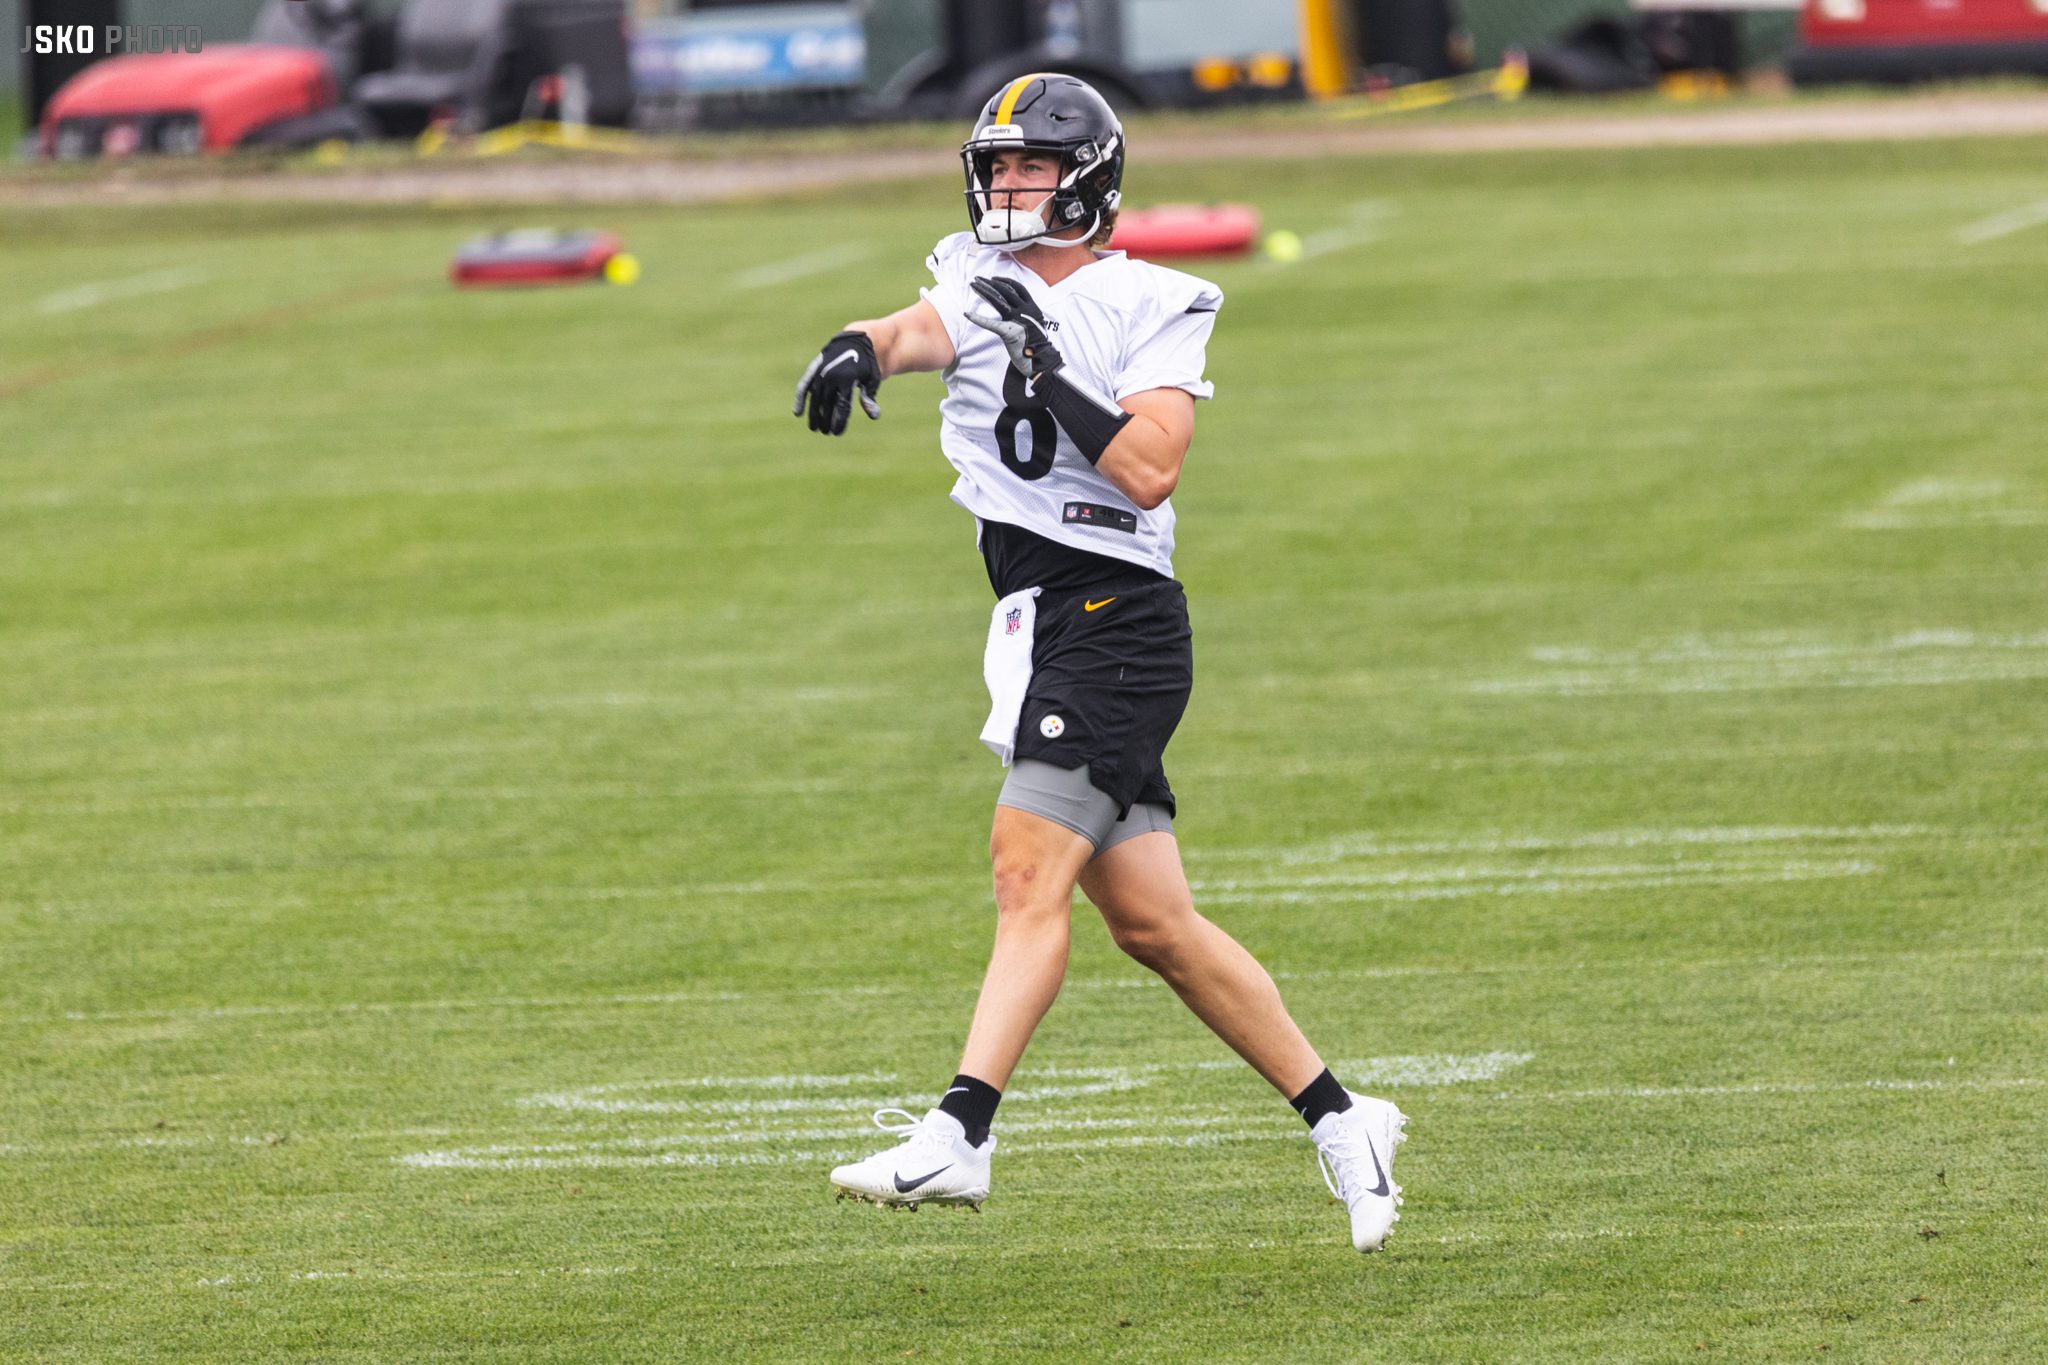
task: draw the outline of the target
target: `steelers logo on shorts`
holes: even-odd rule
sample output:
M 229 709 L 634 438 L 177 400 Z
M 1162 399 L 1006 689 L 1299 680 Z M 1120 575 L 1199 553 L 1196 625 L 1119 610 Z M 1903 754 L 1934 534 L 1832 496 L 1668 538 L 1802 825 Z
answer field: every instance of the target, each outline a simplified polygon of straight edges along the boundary
M 1039 728 L 1042 735 L 1049 739 L 1057 738 L 1064 732 L 1065 726 L 1063 718 L 1056 714 L 1049 714 L 1042 720 Z

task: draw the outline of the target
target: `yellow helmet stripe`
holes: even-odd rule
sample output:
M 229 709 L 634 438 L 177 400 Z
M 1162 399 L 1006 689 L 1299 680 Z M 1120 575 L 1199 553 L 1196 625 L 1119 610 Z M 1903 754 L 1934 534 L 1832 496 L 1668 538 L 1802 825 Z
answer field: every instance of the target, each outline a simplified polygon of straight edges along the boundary
M 1019 78 L 1008 87 L 1003 96 L 994 121 L 998 124 L 1008 124 L 1012 121 L 1016 104 L 1023 92 L 1031 82 L 1042 78 L 1045 73 L 1031 73 Z

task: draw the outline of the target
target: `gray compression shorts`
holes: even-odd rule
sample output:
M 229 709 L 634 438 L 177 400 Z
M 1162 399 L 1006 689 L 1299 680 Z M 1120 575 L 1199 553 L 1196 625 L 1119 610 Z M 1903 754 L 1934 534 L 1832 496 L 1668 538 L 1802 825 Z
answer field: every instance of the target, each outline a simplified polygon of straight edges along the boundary
M 1151 832 L 1172 832 L 1172 818 L 1164 804 L 1137 803 L 1119 820 L 1117 801 L 1090 784 L 1088 765 L 1070 769 L 1039 760 L 1019 759 L 1010 767 L 996 804 L 1023 810 L 1059 824 L 1089 839 L 1095 846 L 1097 856 L 1125 840 Z

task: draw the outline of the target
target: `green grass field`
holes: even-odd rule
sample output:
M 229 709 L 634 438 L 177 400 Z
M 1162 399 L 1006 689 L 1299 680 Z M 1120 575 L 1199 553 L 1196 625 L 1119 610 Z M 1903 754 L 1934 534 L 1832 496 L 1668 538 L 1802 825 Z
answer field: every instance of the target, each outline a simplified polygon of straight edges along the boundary
M 1384 1256 L 1356 1257 L 1297 1119 L 1078 910 L 1072 976 L 999 1120 L 994 1196 L 983 1215 L 834 1204 L 825 1168 L 878 1145 L 871 1108 L 926 1105 L 951 1073 L 991 932 L 984 838 L 999 769 L 976 741 L 988 590 L 935 444 L 936 376 L 890 381 L 881 422 L 823 442 L 786 415 L 794 375 L 830 330 L 913 298 L 926 248 L 963 218 L 949 177 L 774 204 L 560 214 L 620 229 L 647 265 L 638 287 L 462 295 L 440 273 L 462 237 L 542 210 L 0 208 L 0 1279 L 6 1360 L 2036 1360 L 2048 1355 L 2048 988 L 2047 227 L 1969 231 L 2048 195 L 2037 147 L 2018 142 L 1249 164 L 1130 176 L 1133 199 L 1243 196 L 1309 242 L 1301 264 L 1228 263 L 1202 426 L 1176 505 L 1199 654 L 1197 696 L 1169 758 L 1197 897 L 1269 965 L 1324 1054 L 1411 1113 L 1406 1214 Z

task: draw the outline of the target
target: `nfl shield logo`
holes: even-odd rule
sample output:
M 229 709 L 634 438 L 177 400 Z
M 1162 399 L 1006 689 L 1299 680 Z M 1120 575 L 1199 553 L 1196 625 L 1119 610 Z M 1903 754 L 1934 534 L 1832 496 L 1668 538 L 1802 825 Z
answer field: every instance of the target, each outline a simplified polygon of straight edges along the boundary
M 1022 616 L 1021 608 L 1012 608 L 1007 611 L 1005 619 L 1006 623 L 1005 630 L 1006 636 L 1014 636 L 1018 631 Z

